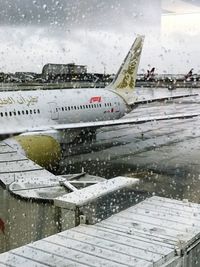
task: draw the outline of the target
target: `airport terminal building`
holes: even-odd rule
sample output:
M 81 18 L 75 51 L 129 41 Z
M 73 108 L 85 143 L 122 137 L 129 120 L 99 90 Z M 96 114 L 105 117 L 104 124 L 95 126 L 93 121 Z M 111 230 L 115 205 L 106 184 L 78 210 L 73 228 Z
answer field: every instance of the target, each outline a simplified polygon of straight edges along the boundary
M 79 75 L 88 73 L 87 72 L 87 66 L 83 65 L 76 65 L 75 63 L 63 64 L 54 64 L 48 63 L 43 66 L 42 73 L 42 77 L 46 80 L 54 80 L 57 78 L 66 78 L 66 76 L 75 75 Z

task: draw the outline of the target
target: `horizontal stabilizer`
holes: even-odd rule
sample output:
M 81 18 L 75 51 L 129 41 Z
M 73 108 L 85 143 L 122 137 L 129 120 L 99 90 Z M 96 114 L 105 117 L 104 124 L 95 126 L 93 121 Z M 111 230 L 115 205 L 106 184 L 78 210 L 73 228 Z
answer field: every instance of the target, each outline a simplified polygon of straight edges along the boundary
M 138 104 L 143 104 L 155 102 L 159 102 L 160 100 L 160 102 L 169 100 L 174 99 L 176 99 L 186 97 L 190 97 L 197 96 L 200 94 L 195 93 L 197 94 L 183 94 L 179 95 L 167 96 L 160 97 L 147 99 L 147 98 L 142 99 L 140 100 L 136 100 L 133 104 L 133 105 Z

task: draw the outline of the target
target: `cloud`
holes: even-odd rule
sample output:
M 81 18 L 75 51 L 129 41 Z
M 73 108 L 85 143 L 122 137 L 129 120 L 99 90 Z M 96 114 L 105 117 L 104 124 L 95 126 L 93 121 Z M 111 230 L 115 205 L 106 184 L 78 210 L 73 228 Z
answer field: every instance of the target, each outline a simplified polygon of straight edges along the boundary
M 98 72 L 103 72 L 106 68 L 106 72 L 111 73 L 116 72 L 137 34 L 144 34 L 146 37 L 140 65 L 140 71 L 148 69 L 148 65 L 155 66 L 158 72 L 185 72 L 185 68 L 195 67 L 198 68 L 199 64 L 197 58 L 192 51 L 198 52 L 199 29 L 190 24 L 188 32 L 181 30 L 181 25 L 180 21 L 175 24 L 178 25 L 176 33 L 170 32 L 170 28 L 166 26 L 169 21 L 167 17 L 163 28 L 161 0 L 156 0 L 152 1 L 146 0 L 137 1 L 127 0 L 100 0 L 31 0 L 0 0 L 1 9 L 0 12 L 0 70 L 5 72 L 26 71 L 42 72 L 42 66 L 46 63 L 65 63 L 74 62 L 77 64 L 87 65 L 89 71 Z M 190 38 L 197 41 L 189 42 Z M 185 41 L 188 45 L 183 45 Z M 185 52 L 181 54 L 181 49 Z M 174 25 L 171 29 L 175 29 Z
M 0 12 L 0 24 L 3 25 L 49 25 L 47 26 L 53 25 L 56 27 L 67 27 L 71 29 L 78 27 L 84 28 L 85 27 L 92 29 L 104 28 L 108 27 L 108 29 L 119 27 L 120 28 L 125 24 L 132 22 L 145 24 L 149 24 L 149 18 L 152 24 L 157 22 L 154 11 L 160 6 L 160 0 L 155 0 L 153 4 L 147 0 L 139 1 L 135 2 L 131 0 L 126 0 L 122 1 L 118 0 L 101 1 L 97 0 L 37 0 L 0 0 L 1 9 Z
M 157 32 L 160 24 L 160 15 L 154 16 L 160 12 L 160 0 L 155 0 L 153 6 L 148 0 L 138 1 L 127 0 L 123 1 L 117 0 L 102 1 L 96 0 L 32 0 L 0 0 L 1 9 L 0 12 L 0 28 L 1 38 L 0 43 L 2 52 L 0 55 L 0 69 L 6 71 L 12 72 L 17 71 L 34 71 L 41 72 L 42 66 L 46 62 L 65 63 L 72 62 L 88 65 L 89 70 L 97 71 L 101 71 L 104 65 L 109 73 L 115 71 L 117 66 L 121 63 L 122 58 L 129 48 L 134 38 L 137 33 L 148 34 Z

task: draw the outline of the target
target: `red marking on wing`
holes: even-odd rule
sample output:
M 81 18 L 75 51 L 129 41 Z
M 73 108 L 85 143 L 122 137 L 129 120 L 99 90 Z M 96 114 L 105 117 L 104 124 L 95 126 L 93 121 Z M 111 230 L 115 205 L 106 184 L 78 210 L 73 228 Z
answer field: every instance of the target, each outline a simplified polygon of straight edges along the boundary
M 93 96 L 95 97 L 91 97 L 90 102 L 91 103 L 97 102 L 101 102 L 101 96 Z
M 4 221 L 0 218 L 0 230 L 1 230 L 4 235 L 5 233 L 5 225 Z

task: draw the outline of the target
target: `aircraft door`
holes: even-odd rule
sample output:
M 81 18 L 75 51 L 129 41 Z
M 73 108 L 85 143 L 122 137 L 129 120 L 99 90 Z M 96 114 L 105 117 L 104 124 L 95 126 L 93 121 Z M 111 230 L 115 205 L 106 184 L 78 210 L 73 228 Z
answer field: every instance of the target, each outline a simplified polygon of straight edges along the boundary
M 119 113 L 117 114 L 121 115 L 121 110 L 120 103 L 118 98 L 115 98 L 114 101 L 114 109 L 115 113 Z
M 50 107 L 51 119 L 54 120 L 58 120 L 59 118 L 59 114 L 57 104 L 54 102 L 50 102 L 48 103 Z

